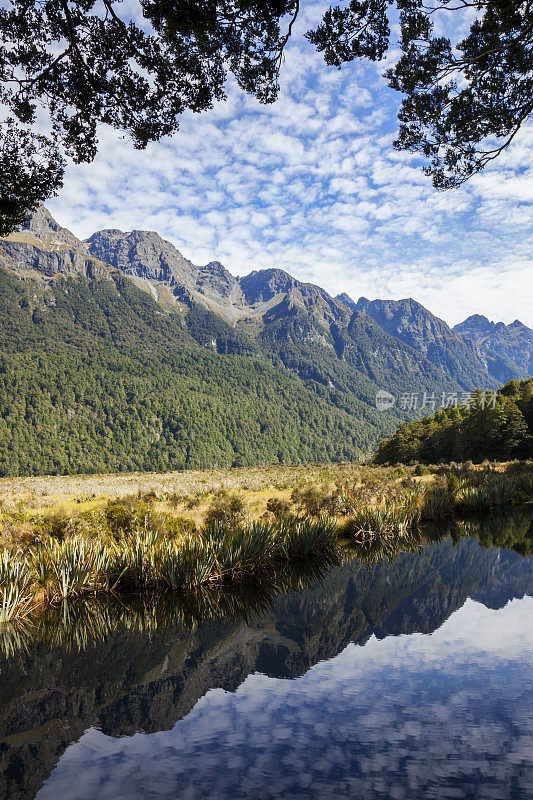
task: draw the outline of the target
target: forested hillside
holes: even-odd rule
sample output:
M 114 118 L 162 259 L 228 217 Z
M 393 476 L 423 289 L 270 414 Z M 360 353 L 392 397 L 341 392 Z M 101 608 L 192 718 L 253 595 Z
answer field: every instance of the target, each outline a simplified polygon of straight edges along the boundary
M 470 460 L 480 462 L 487 459 L 533 458 L 533 378 L 520 382 L 512 380 L 498 390 L 494 400 L 480 395 L 474 396 L 472 404 L 448 409 L 441 409 L 432 417 L 402 425 L 394 436 L 381 443 L 375 457 L 376 463 L 382 464 L 387 463 L 419 461 L 423 463 L 433 463 Z
M 345 297 L 334 298 L 317 285 L 302 283 L 280 269 L 257 270 L 237 279 L 216 260 L 199 268 L 154 232 L 104 230 L 84 242 L 58 224 L 42 206 L 23 229 L 0 241 L 0 475 L 46 474 L 193 468 L 198 467 L 349 460 L 369 454 L 382 438 L 419 413 L 397 402 L 384 412 L 376 410 L 376 393 L 382 389 L 398 398 L 404 393 L 436 395 L 496 385 L 469 343 L 420 306 L 412 303 L 401 324 L 413 327 L 413 336 L 384 328 Z
M 332 392 L 317 384 L 305 385 L 298 376 L 275 367 L 255 352 L 252 343 L 200 308 L 194 312 L 190 327 L 199 340 L 221 336 L 230 355 L 203 348 L 175 315 L 162 315 L 154 301 L 126 279 L 93 281 L 82 277 L 64 279 L 45 291 L 0 269 L 0 354 L 0 475 L 77 473 L 131 470 L 161 470 L 239 464 L 354 459 L 370 449 L 386 423 L 374 409 L 354 399 L 335 404 Z

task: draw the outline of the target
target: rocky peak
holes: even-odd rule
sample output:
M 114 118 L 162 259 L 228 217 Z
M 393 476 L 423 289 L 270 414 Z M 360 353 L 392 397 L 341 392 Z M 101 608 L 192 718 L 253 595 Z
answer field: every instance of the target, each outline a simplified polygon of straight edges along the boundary
M 86 242 L 88 249 L 94 256 L 124 272 L 125 274 L 167 283 L 171 285 L 180 284 L 189 287 L 195 283 L 199 270 L 169 242 L 161 238 L 156 232 L 136 230 L 125 233 L 116 229 L 107 229 L 93 234 Z
M 454 326 L 454 330 L 462 335 L 472 338 L 490 333 L 499 328 L 505 329 L 506 326 L 502 323 L 495 323 L 483 315 L 478 314 L 471 315 L 462 322 Z
M 241 294 L 237 279 L 218 261 L 213 261 L 200 268 L 195 284 L 195 289 L 205 296 L 220 300 L 237 299 Z
M 517 329 L 531 332 L 531 329 L 529 328 L 523 323 L 520 320 L 516 319 L 506 327 L 509 329 Z
M 357 305 L 355 302 L 347 293 L 344 292 L 336 296 L 336 300 L 342 303 L 353 312 L 357 310 Z M 364 298 L 359 299 L 368 303 L 369 301 Z
M 0 240 L 0 264 L 16 272 L 19 276 L 28 273 L 34 278 L 41 281 L 47 281 L 61 274 L 80 274 L 90 277 L 108 277 L 109 273 L 108 266 L 92 256 L 86 245 L 67 229 L 60 226 L 45 207 L 40 205 L 28 218 L 24 227 Z
M 48 210 L 40 203 L 36 210 L 30 214 L 25 225 L 23 227 L 24 230 L 30 230 L 35 233 L 41 233 L 53 231 L 58 232 L 62 230 L 61 226 L 56 222 Z
M 296 286 L 300 285 L 298 281 L 287 273 L 279 269 L 270 268 L 263 270 L 254 270 L 248 275 L 240 279 L 239 283 L 247 303 L 251 305 L 261 302 L 267 302 L 275 297 L 276 294 L 288 292 Z
M 400 300 L 376 300 L 370 301 L 365 298 L 360 298 L 357 304 L 357 309 L 371 317 L 384 330 L 417 350 L 434 364 L 459 381 L 463 387 L 468 389 L 478 386 L 485 388 L 493 387 L 496 383 L 488 376 L 485 362 L 474 346 L 456 331 L 452 330 L 443 320 L 435 316 L 413 298 L 407 298 Z
M 523 378 L 533 375 L 533 331 L 518 320 L 507 326 L 502 322 L 495 323 L 480 315 L 472 315 L 463 322 L 455 326 L 454 330 L 473 342 L 480 351 L 489 360 L 495 357 L 503 361 L 506 365 L 514 365 L 519 371 L 514 375 L 507 369 L 498 376 L 502 383 L 511 378 Z
M 30 214 L 25 224 L 21 230 L 11 235 L 8 239 L 29 240 L 27 235 L 31 235 L 42 241 L 47 248 L 53 250 L 68 248 L 79 251 L 87 254 L 87 249 L 84 243 L 79 239 L 69 230 L 59 225 L 46 208 L 41 203 L 35 211 Z
M 449 337 L 457 338 L 445 322 L 432 314 L 423 306 L 411 298 L 407 298 L 400 300 L 369 300 L 361 296 L 356 305 L 356 309 L 373 318 L 383 329 L 424 353 L 426 355 L 429 344 Z
M 278 318 L 283 313 L 291 314 L 298 309 L 308 315 L 311 322 L 327 327 L 340 322 L 347 324 L 352 312 L 343 304 L 329 295 L 323 288 L 310 283 L 303 283 L 282 270 L 276 269 L 254 271 L 239 281 L 245 301 L 248 305 L 253 306 L 262 303 L 269 305 L 268 319 Z

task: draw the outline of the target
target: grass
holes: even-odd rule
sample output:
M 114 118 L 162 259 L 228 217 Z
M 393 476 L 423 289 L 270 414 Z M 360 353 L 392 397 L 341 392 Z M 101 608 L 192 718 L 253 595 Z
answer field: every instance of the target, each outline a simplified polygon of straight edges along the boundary
M 0 626 L 15 619 L 22 619 L 27 616 L 35 606 L 35 592 L 32 583 L 31 568 L 27 559 L 23 556 L 5 550 L 0 553 Z
M 356 465 L 338 465 L 292 470 L 292 486 L 288 484 L 288 472 L 265 470 L 270 485 L 282 477 L 287 483 L 273 495 L 264 488 L 265 502 L 259 507 L 250 503 L 250 491 L 257 500 L 258 471 L 237 471 L 252 489 L 220 488 L 214 494 L 208 486 L 197 495 L 173 494 L 164 499 L 153 490 L 88 504 L 84 495 L 77 507 L 60 510 L 47 500 L 48 514 L 23 500 L 4 499 L 2 542 L 0 550 L 0 626 L 27 618 L 37 605 L 55 605 L 74 598 L 125 592 L 197 590 L 253 580 L 257 585 L 263 576 L 290 563 L 315 559 L 326 563 L 338 557 L 339 548 L 350 545 L 362 559 L 392 557 L 399 548 L 412 549 L 421 545 L 421 524 L 502 508 L 533 498 L 533 468 L 531 463 L 514 463 L 504 468 L 491 465 L 481 469 L 456 464 L 416 476 L 416 466 L 383 469 Z M 181 513 L 189 505 L 198 513 L 197 522 Z M 341 482 L 339 476 L 349 474 L 350 480 Z
M 40 597 L 43 603 L 55 603 L 84 595 L 106 594 L 121 591 L 197 589 L 201 587 L 248 579 L 293 559 L 334 553 L 338 546 L 335 525 L 327 519 L 315 521 L 308 520 L 276 523 L 255 522 L 234 527 L 220 523 L 210 524 L 196 534 L 168 537 L 156 529 L 143 528 L 127 532 L 118 542 L 110 537 L 105 540 L 83 538 L 77 534 L 60 542 L 47 536 L 25 553 L 20 550 L 3 550 L 0 561 L 1 623 L 26 615 Z

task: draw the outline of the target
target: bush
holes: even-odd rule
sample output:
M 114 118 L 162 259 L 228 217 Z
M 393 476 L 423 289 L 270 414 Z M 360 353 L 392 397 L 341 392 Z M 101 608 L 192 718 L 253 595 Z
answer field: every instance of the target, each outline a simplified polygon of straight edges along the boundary
M 277 518 L 291 517 L 291 505 L 288 500 L 276 497 L 270 497 L 267 502 L 267 510 Z
M 108 503 L 105 509 L 105 516 L 110 529 L 115 536 L 120 536 L 130 534 L 139 526 L 144 527 L 152 514 L 152 509 L 150 505 L 142 500 L 134 498 L 124 498 L 121 500 Z
M 418 476 L 423 476 L 429 474 L 429 470 L 424 465 L 419 463 L 414 469 L 413 474 L 413 475 Z
M 330 495 L 324 490 L 314 486 L 310 486 L 300 490 L 295 489 L 292 494 L 292 500 L 304 514 L 313 517 L 318 517 L 327 506 L 330 500 Z
M 245 506 L 241 497 L 234 493 L 228 493 L 222 490 L 213 500 L 207 513 L 205 521 L 207 526 L 219 522 L 227 523 L 229 525 L 237 525 L 244 520 L 245 512 Z
M 39 533 L 45 536 L 48 536 L 59 542 L 70 536 L 75 535 L 77 531 L 77 521 L 63 512 L 58 512 L 43 519 L 38 526 Z

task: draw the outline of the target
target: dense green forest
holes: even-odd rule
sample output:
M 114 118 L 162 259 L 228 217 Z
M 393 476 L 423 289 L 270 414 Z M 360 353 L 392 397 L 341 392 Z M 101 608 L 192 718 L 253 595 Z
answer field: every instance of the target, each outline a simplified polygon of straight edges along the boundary
M 377 464 L 418 461 L 424 463 L 433 463 L 470 460 L 480 462 L 486 459 L 504 460 L 533 457 L 533 378 L 523 381 L 510 381 L 496 392 L 495 402 L 484 402 L 481 394 L 474 396 L 472 404 L 437 411 L 434 416 L 402 425 L 394 435 L 379 445 L 375 459 Z
M 340 395 L 311 380 L 306 383 L 287 369 L 280 369 L 260 355 L 252 340 L 194 304 L 187 311 L 187 325 L 178 314 L 164 314 L 148 295 L 123 276 L 93 281 L 79 276 L 63 279 L 47 288 L 19 279 L 0 269 L 0 476 L 59 474 L 136 470 L 159 470 L 282 462 L 291 463 L 354 459 L 369 451 L 384 430 L 385 420 L 367 404 Z

